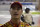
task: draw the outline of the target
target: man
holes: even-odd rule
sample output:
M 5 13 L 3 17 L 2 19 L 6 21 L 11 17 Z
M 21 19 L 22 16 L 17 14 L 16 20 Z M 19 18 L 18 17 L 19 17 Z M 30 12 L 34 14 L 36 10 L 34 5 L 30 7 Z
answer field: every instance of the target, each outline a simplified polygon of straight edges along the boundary
M 21 20 L 24 22 L 29 24 L 30 25 L 34 24 L 32 16 L 29 12 L 31 10 L 28 8 L 25 9 L 25 14 L 22 15 Z
M 0 27 L 29 27 L 29 25 L 25 23 L 20 21 L 21 15 L 23 11 L 22 8 L 22 4 L 18 2 L 13 2 L 15 3 L 12 3 L 9 11 L 10 11 L 11 16 L 11 20 L 5 24 Z

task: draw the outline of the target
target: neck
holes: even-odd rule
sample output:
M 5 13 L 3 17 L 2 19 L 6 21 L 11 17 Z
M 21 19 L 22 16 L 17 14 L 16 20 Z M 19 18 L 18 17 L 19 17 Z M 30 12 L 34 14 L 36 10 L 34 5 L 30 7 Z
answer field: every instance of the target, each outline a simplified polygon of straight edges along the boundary
M 12 23 L 13 23 L 18 25 L 20 21 L 20 19 L 14 18 L 11 19 Z

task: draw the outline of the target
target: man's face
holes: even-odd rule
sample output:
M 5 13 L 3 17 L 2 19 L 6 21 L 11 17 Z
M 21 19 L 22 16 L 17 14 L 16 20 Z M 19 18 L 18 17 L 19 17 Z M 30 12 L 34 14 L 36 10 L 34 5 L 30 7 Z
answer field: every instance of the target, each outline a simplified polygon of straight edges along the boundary
M 15 7 L 14 5 L 14 7 L 10 9 L 11 17 L 14 18 L 20 18 L 22 13 L 22 9 L 20 7 L 16 5 Z

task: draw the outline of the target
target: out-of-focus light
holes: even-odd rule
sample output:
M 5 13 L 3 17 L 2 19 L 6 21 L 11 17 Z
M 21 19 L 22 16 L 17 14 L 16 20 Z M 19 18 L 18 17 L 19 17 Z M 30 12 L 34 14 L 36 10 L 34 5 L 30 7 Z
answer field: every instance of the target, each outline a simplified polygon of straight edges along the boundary
M 25 8 L 26 10 L 26 7 Z

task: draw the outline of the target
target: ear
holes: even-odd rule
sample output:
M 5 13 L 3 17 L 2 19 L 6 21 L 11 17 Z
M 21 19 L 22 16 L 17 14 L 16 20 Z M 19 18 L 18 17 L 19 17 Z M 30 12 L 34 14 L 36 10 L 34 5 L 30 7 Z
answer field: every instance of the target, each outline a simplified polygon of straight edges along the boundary
M 9 12 L 11 12 L 11 8 L 10 7 Z
M 22 13 L 21 16 L 23 13 L 23 9 L 21 13 Z
M 22 11 L 23 13 L 23 10 Z
M 22 12 L 23 14 L 23 9 Z

